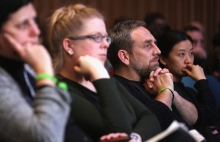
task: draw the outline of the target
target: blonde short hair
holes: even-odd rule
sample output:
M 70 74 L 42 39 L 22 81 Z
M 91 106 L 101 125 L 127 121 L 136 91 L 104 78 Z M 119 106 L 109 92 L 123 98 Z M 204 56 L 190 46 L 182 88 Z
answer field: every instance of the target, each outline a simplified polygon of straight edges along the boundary
M 78 35 L 82 30 L 84 25 L 83 24 L 87 19 L 96 18 L 104 19 L 103 15 L 95 9 L 81 4 L 77 4 L 75 5 L 71 5 L 66 7 L 62 7 L 56 10 L 53 14 L 50 19 L 49 26 L 48 39 L 49 45 L 49 49 L 53 58 L 53 64 L 55 72 L 55 73 L 59 73 L 60 70 L 64 63 L 64 50 L 62 44 L 63 39 L 67 37 L 74 36 Z

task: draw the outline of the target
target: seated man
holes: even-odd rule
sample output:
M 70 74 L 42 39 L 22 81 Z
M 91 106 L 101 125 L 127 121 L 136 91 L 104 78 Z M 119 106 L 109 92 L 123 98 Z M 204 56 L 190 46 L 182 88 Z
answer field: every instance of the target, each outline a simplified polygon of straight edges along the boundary
M 174 104 L 178 110 L 180 116 L 191 126 L 197 122 L 198 118 L 198 113 L 196 107 L 190 102 L 184 99 L 177 93 L 173 93 L 173 86 L 172 75 L 165 69 L 160 69 L 158 61 L 160 53 L 160 51 L 155 44 L 155 39 L 149 31 L 145 28 L 146 24 L 141 21 L 126 21 L 116 25 L 113 29 L 110 30 L 109 35 L 112 39 L 112 42 L 108 50 L 107 56 L 114 69 L 115 74 L 114 77 L 137 99 L 155 114 L 159 121 L 162 129 L 166 129 L 170 125 L 173 120 L 173 115 L 171 105 Z M 144 79 L 149 77 L 148 85 L 144 84 Z M 186 107 L 183 107 L 179 104 L 184 104 L 182 103 L 186 104 Z

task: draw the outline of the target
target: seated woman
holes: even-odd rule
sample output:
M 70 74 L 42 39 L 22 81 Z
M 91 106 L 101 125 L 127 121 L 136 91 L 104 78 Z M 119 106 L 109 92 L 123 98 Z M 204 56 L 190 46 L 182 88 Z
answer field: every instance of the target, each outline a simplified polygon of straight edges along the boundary
M 60 8 L 55 11 L 50 20 L 48 40 L 50 44 L 50 48 L 53 58 L 56 75 L 58 79 L 67 83 L 69 87 L 70 91 L 74 98 L 74 101 L 71 106 L 71 114 L 70 121 L 74 118 L 76 125 L 80 127 L 93 141 L 98 141 L 101 136 L 104 135 L 115 132 L 124 132 L 129 135 L 132 132 L 139 133 L 143 141 L 155 135 L 161 131 L 159 124 L 155 116 L 134 98 L 118 83 L 114 79 L 110 79 L 107 71 L 104 67 L 104 63 L 106 59 L 107 50 L 111 42 L 111 38 L 107 34 L 103 16 L 95 9 L 78 4 Z M 69 132 L 71 125 L 69 122 L 66 132 L 70 135 L 75 135 Z M 71 136 L 66 135 L 66 139 Z
M 161 51 L 160 62 L 161 66 L 167 68 L 173 75 L 174 87 L 175 91 L 179 93 L 179 95 L 193 103 L 197 107 L 198 116 L 197 120 L 193 127 L 197 129 L 202 133 L 200 128 L 207 126 L 213 127 L 216 126 L 216 104 L 212 93 L 209 87 L 208 82 L 201 67 L 197 65 L 193 65 L 194 56 L 193 55 L 193 48 L 192 39 L 188 35 L 183 32 L 177 31 L 170 31 L 165 33 L 158 39 L 157 44 Z M 197 89 L 197 93 L 193 88 L 185 87 L 181 82 L 182 78 L 187 75 L 196 81 L 195 88 Z M 176 116 L 177 120 L 185 122 L 181 117 L 176 110 L 175 106 L 173 106 L 173 111 Z M 184 107 L 184 104 L 178 104 L 181 105 Z
M 39 44 L 39 37 L 40 31 L 35 21 L 37 15 L 31 0 L 1 0 L 0 3 L 0 75 L 0 141 L 15 142 L 33 142 L 37 141 L 54 142 L 62 142 L 65 128 L 70 109 L 71 98 L 68 93 L 56 87 L 54 81 L 52 63 L 49 54 L 43 46 Z M 32 67 L 36 74 L 36 79 L 26 70 L 25 65 Z

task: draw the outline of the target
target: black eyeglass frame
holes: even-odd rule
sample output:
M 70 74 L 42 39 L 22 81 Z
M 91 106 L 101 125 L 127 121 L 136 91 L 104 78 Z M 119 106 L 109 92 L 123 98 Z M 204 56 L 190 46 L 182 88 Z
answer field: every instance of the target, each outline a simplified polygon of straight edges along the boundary
M 102 42 L 104 38 L 105 38 L 108 43 L 110 44 L 111 42 L 111 38 L 108 36 L 104 36 L 99 33 L 92 35 L 77 36 L 73 37 L 68 37 L 69 39 L 74 40 L 78 40 L 90 38 L 94 40 L 95 42 L 100 43 Z

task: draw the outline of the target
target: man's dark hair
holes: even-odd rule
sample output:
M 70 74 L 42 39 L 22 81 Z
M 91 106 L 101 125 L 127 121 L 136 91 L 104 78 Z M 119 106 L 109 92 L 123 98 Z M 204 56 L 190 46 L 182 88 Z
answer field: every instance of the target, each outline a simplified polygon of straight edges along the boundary
M 33 2 L 33 0 L 0 0 L 0 29 L 1 29 L 3 25 L 8 19 L 10 15 L 11 14 L 15 12 L 21 8 L 22 7 L 30 3 L 31 2 Z
M 120 60 L 118 56 L 118 51 L 122 49 L 123 50 L 125 50 L 130 53 L 132 52 L 132 47 L 134 43 L 135 42 L 131 39 L 131 35 L 130 34 L 133 29 L 140 27 L 146 27 L 146 26 L 145 22 L 141 21 L 128 20 L 128 21 L 121 22 L 117 24 L 109 31 L 109 35 L 112 39 L 112 43 L 110 45 L 108 49 L 107 56 L 108 59 L 112 65 L 115 70 L 119 65 L 121 61 Z

